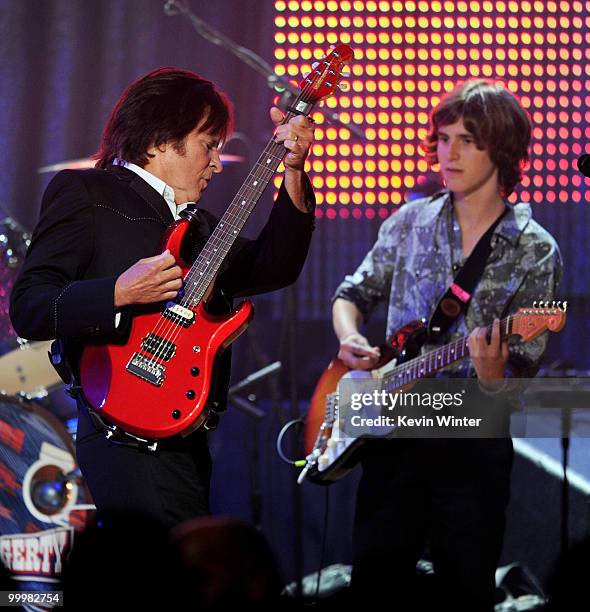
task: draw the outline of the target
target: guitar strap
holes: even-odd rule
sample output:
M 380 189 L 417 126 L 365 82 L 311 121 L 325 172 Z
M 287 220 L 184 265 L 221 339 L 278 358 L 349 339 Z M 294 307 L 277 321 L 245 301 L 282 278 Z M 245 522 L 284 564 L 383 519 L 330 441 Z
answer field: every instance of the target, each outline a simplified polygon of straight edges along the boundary
M 431 317 L 428 326 L 429 338 L 433 343 L 449 328 L 452 323 L 465 313 L 470 302 L 474 291 L 481 277 L 491 251 L 491 238 L 496 228 L 508 210 L 507 206 L 501 214 L 482 236 L 451 284 L 440 299 Z

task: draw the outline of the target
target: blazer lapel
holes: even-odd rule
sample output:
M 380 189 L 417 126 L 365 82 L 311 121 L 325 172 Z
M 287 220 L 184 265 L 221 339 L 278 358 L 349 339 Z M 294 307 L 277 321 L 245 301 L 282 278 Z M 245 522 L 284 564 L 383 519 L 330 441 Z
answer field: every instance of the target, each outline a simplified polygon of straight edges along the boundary
M 120 180 L 127 181 L 132 189 L 147 203 L 161 221 L 167 228 L 174 220 L 171 211 L 164 198 L 152 187 L 144 180 L 132 171 L 120 166 L 110 166 L 109 171 L 114 172 Z

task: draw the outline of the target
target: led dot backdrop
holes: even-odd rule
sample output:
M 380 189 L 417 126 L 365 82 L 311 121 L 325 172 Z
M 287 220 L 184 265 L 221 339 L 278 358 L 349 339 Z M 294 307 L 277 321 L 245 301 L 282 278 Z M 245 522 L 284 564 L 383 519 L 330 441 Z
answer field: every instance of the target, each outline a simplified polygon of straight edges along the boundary
M 576 158 L 582 151 L 582 140 L 589 138 L 589 106 L 587 50 L 590 2 L 488 2 L 288 1 L 275 1 L 275 71 L 296 80 L 333 44 L 344 42 L 356 50 L 347 90 L 327 100 L 328 107 L 336 109 L 343 122 L 352 122 L 363 130 L 367 143 L 357 142 L 345 128 L 327 124 L 320 112 L 317 116 L 317 141 L 310 164 L 319 205 L 318 217 L 386 217 L 414 187 L 418 176 L 427 170 L 419 143 L 426 134 L 429 110 L 458 82 L 475 76 L 499 80 L 518 97 L 533 119 L 534 129 L 530 171 L 512 199 L 549 203 L 590 201 L 590 192 L 582 190 L 582 176 L 571 172 Z
M 576 304 L 579 314 L 590 315 L 586 258 L 579 246 L 587 243 L 590 226 L 590 190 L 574 164 L 590 138 L 590 52 L 590 2 L 504 2 L 346 1 L 276 0 L 274 4 L 274 44 L 275 70 L 296 83 L 333 44 L 347 43 L 356 51 L 345 91 L 338 91 L 326 104 L 345 122 L 351 122 L 365 135 L 365 143 L 358 140 L 345 128 L 327 123 L 321 109 L 315 113 L 317 140 L 308 163 L 318 203 L 318 221 L 311 256 L 298 285 L 301 317 L 318 320 L 329 318 L 331 294 L 346 273 L 352 272 L 375 239 L 379 223 L 401 205 L 427 170 L 420 144 L 426 133 L 430 109 L 457 83 L 475 76 L 499 81 L 518 97 L 530 115 L 534 126 L 530 166 L 511 200 L 530 202 L 536 219 L 549 229 L 561 245 L 566 271 L 560 291 Z

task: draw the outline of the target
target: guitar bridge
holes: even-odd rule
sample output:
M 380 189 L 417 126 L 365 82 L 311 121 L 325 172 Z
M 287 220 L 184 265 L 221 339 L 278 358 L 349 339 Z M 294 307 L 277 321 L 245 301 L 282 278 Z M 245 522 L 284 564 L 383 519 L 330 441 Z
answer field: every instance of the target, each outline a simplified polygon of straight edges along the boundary
M 126 367 L 127 371 L 156 386 L 161 386 L 165 379 L 165 367 L 153 361 L 139 353 L 135 353 L 129 362 Z

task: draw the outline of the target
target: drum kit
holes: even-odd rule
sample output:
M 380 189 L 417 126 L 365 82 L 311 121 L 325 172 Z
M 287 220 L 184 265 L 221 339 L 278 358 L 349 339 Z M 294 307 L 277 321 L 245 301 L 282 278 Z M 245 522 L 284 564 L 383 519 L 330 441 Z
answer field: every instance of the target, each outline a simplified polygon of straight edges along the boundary
M 0 215 L 0 557 L 19 589 L 30 591 L 57 590 L 63 561 L 77 532 L 85 528 L 93 520 L 94 506 L 76 464 L 73 436 L 76 410 L 71 400 L 66 400 L 62 381 L 51 365 L 48 356 L 50 342 L 29 342 L 19 337 L 10 323 L 9 312 L 10 294 L 30 241 L 30 236 L 12 217 Z

